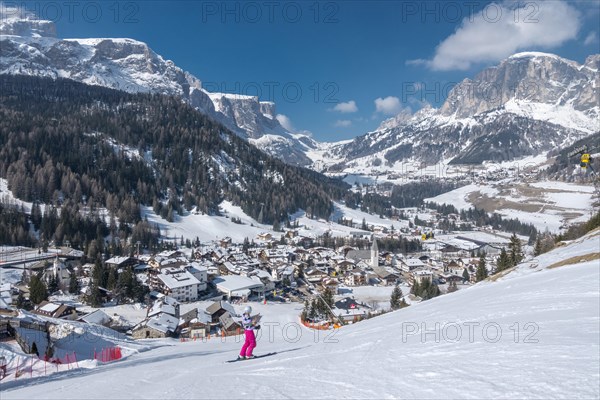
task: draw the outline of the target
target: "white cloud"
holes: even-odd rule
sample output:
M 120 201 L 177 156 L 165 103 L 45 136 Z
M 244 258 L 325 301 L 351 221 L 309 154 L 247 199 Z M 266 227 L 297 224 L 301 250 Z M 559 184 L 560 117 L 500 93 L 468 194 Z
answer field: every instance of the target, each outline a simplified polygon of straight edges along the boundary
M 456 31 L 437 46 L 435 54 L 431 60 L 420 59 L 407 61 L 408 65 L 425 65 L 434 70 L 466 70 L 476 63 L 487 62 L 497 62 L 521 50 L 546 49 L 555 48 L 576 37 L 581 25 L 579 11 L 564 1 L 549 1 L 527 2 L 522 3 L 510 1 L 499 3 L 491 3 L 478 13 L 465 18 Z
M 352 125 L 352 121 L 348 120 L 337 120 L 334 124 L 335 127 L 348 127 Z
M 584 41 L 584 45 L 588 46 L 589 45 L 594 44 L 599 42 L 598 32 L 592 31 L 587 36 Z
M 390 96 L 384 98 L 378 98 L 374 100 L 375 105 L 376 107 L 376 111 L 387 115 L 396 115 L 402 110 L 402 106 L 400 101 L 398 97 Z
M 283 114 L 278 114 L 277 113 L 276 118 L 283 127 L 287 130 L 291 132 L 295 132 L 295 129 L 290 119 L 290 118 Z
M 358 111 L 357 105 L 356 104 L 354 100 L 351 100 L 351 101 L 339 103 L 331 110 L 343 113 L 354 113 Z

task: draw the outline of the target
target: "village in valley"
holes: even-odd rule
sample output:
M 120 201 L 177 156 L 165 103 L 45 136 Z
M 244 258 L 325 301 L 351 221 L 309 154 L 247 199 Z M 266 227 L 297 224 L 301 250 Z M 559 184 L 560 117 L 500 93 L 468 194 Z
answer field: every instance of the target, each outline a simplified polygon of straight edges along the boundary
M 401 211 L 403 220 L 394 221 L 399 228 L 368 225 L 362 220 L 347 237 L 309 236 L 300 225 L 279 232 L 267 231 L 238 244 L 229 237 L 209 242 L 198 242 L 188 246 L 168 242 L 168 248 L 154 254 L 145 253 L 132 245 L 130 255 L 108 256 L 101 262 L 85 262 L 84 252 L 65 246 L 45 249 L 2 248 L 3 278 L 0 301 L 0 334 L 4 340 L 15 340 L 24 352 L 52 359 L 52 326 L 57 319 L 100 325 L 135 339 L 176 338 L 183 341 L 237 335 L 241 333 L 240 310 L 246 304 L 275 304 L 290 303 L 298 305 L 297 322 L 314 329 L 335 329 L 434 297 L 465 288 L 510 265 L 511 257 L 520 261 L 527 243 L 526 237 L 496 231 L 490 227 L 454 232 L 438 228 L 449 222 L 461 224 L 460 214 L 445 215 L 432 209 L 414 208 Z M 25 319 L 18 317 L 19 309 L 29 310 Z

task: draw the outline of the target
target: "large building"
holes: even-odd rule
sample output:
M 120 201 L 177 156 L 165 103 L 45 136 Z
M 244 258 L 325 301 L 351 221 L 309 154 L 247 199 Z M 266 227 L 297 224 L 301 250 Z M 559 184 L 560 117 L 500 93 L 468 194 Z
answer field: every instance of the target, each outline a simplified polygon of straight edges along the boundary
M 178 301 L 183 302 L 195 301 L 198 300 L 201 286 L 206 290 L 206 282 L 203 283 L 187 269 L 183 268 L 163 268 L 160 273 L 156 275 L 157 289 L 166 295 L 170 296 Z
M 216 277 L 212 282 L 216 286 L 217 290 L 225 295 L 229 298 L 237 297 L 248 298 L 252 296 L 258 296 L 259 298 L 264 296 L 265 286 L 258 277 L 251 278 L 234 275 Z

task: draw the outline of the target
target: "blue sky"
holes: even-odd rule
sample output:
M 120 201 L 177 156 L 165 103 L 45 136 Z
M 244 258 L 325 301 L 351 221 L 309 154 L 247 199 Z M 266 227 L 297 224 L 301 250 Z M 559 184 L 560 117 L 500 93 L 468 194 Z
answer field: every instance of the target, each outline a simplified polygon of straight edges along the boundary
M 375 129 L 382 120 L 407 107 L 415 112 L 425 101 L 439 107 L 452 85 L 517 51 L 547 51 L 581 62 L 587 55 L 600 52 L 598 1 L 567 2 L 559 1 L 445 2 L 423 1 L 273 1 L 251 2 L 225 1 L 174 1 L 70 2 L 56 2 L 60 15 L 48 2 L 26 3 L 27 7 L 56 22 L 59 37 L 129 37 L 146 42 L 155 51 L 201 79 L 208 90 L 260 95 L 261 100 L 275 101 L 281 121 L 299 131 L 308 130 L 319 140 L 330 141 L 351 138 Z

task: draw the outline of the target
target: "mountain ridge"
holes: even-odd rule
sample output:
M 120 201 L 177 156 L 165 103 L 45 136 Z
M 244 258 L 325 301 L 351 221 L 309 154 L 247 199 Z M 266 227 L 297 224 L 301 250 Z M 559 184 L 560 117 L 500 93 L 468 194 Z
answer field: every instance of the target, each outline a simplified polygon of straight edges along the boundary
M 598 91 L 600 84 L 600 54 L 592 54 L 581 64 L 550 53 L 524 52 L 513 54 L 496 65 L 484 69 L 472 78 L 466 78 L 452 88 L 443 104 L 438 109 L 427 106 L 414 113 L 404 111 L 382 122 L 377 129 L 350 140 L 330 143 L 321 143 L 306 135 L 289 131 L 278 122 L 275 103 L 261 101 L 255 96 L 209 92 L 202 87 L 202 81 L 154 52 L 146 43 L 131 39 L 92 38 L 88 39 L 56 39 L 56 29 L 50 21 L 9 19 L 0 23 L 0 73 L 69 78 L 81 82 L 132 92 L 148 92 L 179 96 L 195 108 L 268 153 L 293 165 L 308 166 L 318 170 L 341 171 L 396 170 L 405 162 L 446 163 L 480 163 L 484 161 L 506 161 L 564 146 L 600 130 L 600 101 Z
M 600 85 L 600 76 L 597 68 L 600 63 L 600 54 L 589 55 L 583 65 L 549 53 L 525 52 L 516 54 L 504 60 L 498 65 L 485 69 L 472 79 L 465 79 L 454 87 L 441 107 L 437 109 L 427 106 L 413 114 L 404 111 L 382 123 L 379 128 L 342 145 L 334 144 L 326 151 L 326 157 L 336 160 L 338 169 L 347 169 L 358 162 L 371 168 L 393 169 L 396 162 L 425 161 L 428 165 L 440 162 L 463 163 L 480 163 L 484 161 L 504 161 L 551 150 L 556 147 L 562 147 L 600 130 L 600 99 L 597 89 Z
M 52 22 L 32 19 L 12 19 L 0 22 L 0 74 L 11 74 L 67 78 L 84 83 L 112 88 L 132 93 L 145 92 L 179 96 L 195 108 L 219 122 L 240 136 L 247 139 L 257 139 L 265 135 L 278 135 L 282 138 L 271 154 L 285 160 L 290 159 L 294 165 L 307 165 L 311 162 L 304 154 L 308 144 L 298 140 L 276 120 L 276 110 L 274 102 L 263 102 L 252 96 L 209 92 L 202 87 L 202 81 L 156 53 L 145 43 L 131 38 L 77 38 L 59 39 L 56 35 L 56 28 Z

